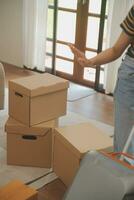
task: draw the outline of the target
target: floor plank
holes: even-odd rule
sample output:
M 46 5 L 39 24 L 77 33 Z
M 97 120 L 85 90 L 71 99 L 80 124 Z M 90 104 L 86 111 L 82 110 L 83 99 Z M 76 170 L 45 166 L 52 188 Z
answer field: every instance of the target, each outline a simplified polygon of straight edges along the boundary
M 68 102 L 68 110 L 78 113 L 88 118 L 90 118 L 106 123 L 110 125 L 112 125 L 114 124 L 113 117 L 114 113 L 113 104 L 113 98 L 114 97 L 110 96 L 100 93 L 96 93 L 80 100 L 73 102 Z

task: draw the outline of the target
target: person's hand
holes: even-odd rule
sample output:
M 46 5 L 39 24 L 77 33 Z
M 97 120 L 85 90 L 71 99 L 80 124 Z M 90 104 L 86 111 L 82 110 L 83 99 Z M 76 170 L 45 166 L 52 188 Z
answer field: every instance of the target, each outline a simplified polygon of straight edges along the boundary
M 79 64 L 83 67 L 88 67 L 92 66 L 92 62 L 86 58 L 83 52 L 82 52 L 73 45 L 72 44 L 68 44 L 68 45 L 70 48 L 75 57 L 75 58 Z
M 76 58 L 81 58 L 79 57 L 84 58 L 85 56 L 83 52 L 82 52 L 73 45 L 72 44 L 68 44 L 68 45 L 70 48 L 72 52 Z

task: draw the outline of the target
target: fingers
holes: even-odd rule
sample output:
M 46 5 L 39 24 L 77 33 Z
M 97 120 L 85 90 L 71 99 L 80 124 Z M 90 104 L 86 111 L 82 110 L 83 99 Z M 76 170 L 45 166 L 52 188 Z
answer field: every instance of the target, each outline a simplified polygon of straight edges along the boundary
M 68 45 L 75 57 L 75 58 L 79 64 L 83 67 L 87 67 L 88 65 L 88 58 L 87 60 L 84 54 L 84 53 L 77 49 L 74 45 L 70 44 L 68 44 Z
M 71 50 L 72 53 L 75 54 L 74 49 L 75 47 L 71 44 L 68 45 Z
M 74 45 L 70 43 L 67 44 L 71 50 L 74 48 Z
M 70 48 L 73 54 L 77 57 L 85 57 L 83 52 L 82 52 L 75 47 L 74 45 L 70 44 L 67 45 L 70 47 Z

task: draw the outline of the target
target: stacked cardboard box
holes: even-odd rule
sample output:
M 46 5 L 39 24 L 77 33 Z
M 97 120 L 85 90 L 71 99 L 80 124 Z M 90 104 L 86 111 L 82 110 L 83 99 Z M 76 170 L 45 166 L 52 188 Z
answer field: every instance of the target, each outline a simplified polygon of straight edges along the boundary
M 35 75 L 28 77 L 14 80 L 9 82 L 9 118 L 6 124 L 7 140 L 7 160 L 8 164 L 31 166 L 53 168 L 54 172 L 58 175 L 65 184 L 65 185 L 69 186 L 79 167 L 81 159 L 87 151 L 99 149 L 104 149 L 112 145 L 112 139 L 110 138 L 99 129 L 92 124 L 86 123 L 70 126 L 60 128 L 56 128 L 58 116 L 59 117 L 66 114 L 67 89 L 69 85 L 68 81 L 46 73 L 42 75 Z
M 69 84 L 67 80 L 63 79 L 47 73 L 43 74 L 33 75 L 29 77 L 21 78 L 9 81 L 9 118 L 5 126 L 7 134 L 7 163 L 9 164 L 29 166 L 44 167 L 51 167 L 52 153 L 52 135 L 53 131 L 57 124 L 57 118 L 61 116 L 66 114 L 67 91 Z
M 105 149 L 111 146 L 112 146 L 112 138 L 111 138 L 105 133 L 99 129 L 94 125 L 91 123 L 80 123 L 82 124 L 68 126 L 64 127 L 55 128 L 54 138 L 53 157 L 53 167 L 54 171 L 58 177 L 62 180 L 65 185 L 68 186 L 70 185 L 78 169 L 82 158 L 88 151 L 95 150 L 107 150 Z

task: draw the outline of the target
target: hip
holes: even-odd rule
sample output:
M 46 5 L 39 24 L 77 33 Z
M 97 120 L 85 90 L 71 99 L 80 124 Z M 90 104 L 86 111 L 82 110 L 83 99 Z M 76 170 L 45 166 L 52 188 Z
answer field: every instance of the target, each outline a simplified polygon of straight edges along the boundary
M 134 106 L 134 59 L 130 57 L 129 58 L 128 54 L 122 62 L 120 66 L 118 71 L 118 75 L 115 89 L 114 93 L 114 97 L 122 103 L 124 103 L 129 106 Z

